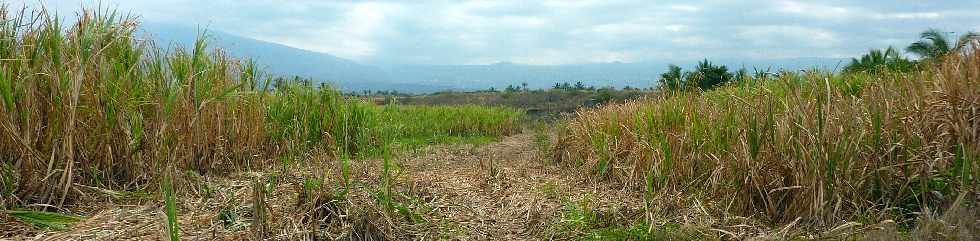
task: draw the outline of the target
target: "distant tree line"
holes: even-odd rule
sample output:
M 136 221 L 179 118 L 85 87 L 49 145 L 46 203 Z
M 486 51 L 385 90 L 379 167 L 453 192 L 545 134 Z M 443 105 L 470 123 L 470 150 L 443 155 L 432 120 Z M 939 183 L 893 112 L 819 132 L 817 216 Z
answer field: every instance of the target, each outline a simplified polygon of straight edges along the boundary
M 723 85 L 730 82 L 743 80 L 749 77 L 748 72 L 744 67 L 734 72 L 729 72 L 728 67 L 724 65 L 716 65 L 705 59 L 697 64 L 693 70 L 685 71 L 680 67 L 672 64 L 668 65 L 668 69 L 665 73 L 661 74 L 658 80 L 660 88 L 671 90 L 687 90 L 692 89 L 709 90 Z
M 509 93 L 516 92 L 521 92 L 521 91 L 525 92 L 529 91 L 528 87 L 528 83 L 525 82 L 520 85 L 521 86 L 509 85 L 507 86 L 504 91 Z M 490 88 L 493 89 L 493 87 Z
M 600 88 L 592 85 L 587 85 L 580 81 L 573 83 L 567 82 L 557 82 L 548 90 L 569 91 L 595 91 L 605 89 L 615 90 L 615 88 L 610 86 Z M 522 92 L 526 92 L 545 91 L 545 89 L 537 89 L 533 90 L 528 87 L 528 83 L 524 82 L 519 85 L 509 85 L 504 88 L 503 92 L 507 93 Z M 501 92 L 494 87 L 489 87 L 488 89 L 474 92 Z M 624 86 L 621 90 L 642 90 L 628 86 Z
M 312 87 L 313 82 L 315 81 L 311 78 L 307 78 L 298 76 L 294 76 L 290 77 L 277 77 L 272 80 L 272 89 L 281 89 L 290 83 L 293 83 L 308 87 Z M 320 83 L 319 88 L 325 88 L 327 87 L 325 83 Z
M 586 90 L 593 90 L 596 88 L 593 86 L 586 86 L 583 82 L 579 81 L 575 83 L 573 84 L 575 85 L 568 83 L 570 82 L 555 83 L 552 87 L 552 89 L 559 90 L 571 91 Z
M 352 91 L 347 93 L 347 95 L 352 96 L 398 96 L 402 97 L 414 95 L 406 92 L 400 92 L 396 90 L 369 90 Z
M 980 46 L 980 34 L 973 32 L 968 32 L 962 35 L 954 42 L 947 38 L 947 34 L 936 29 L 928 29 L 920 34 L 920 40 L 908 46 L 905 50 L 919 58 L 914 60 L 906 58 L 903 53 L 891 46 L 885 49 L 873 49 L 858 58 L 853 58 L 843 69 L 843 73 L 851 73 L 885 71 L 908 71 L 916 69 L 919 65 L 936 62 L 948 54 L 965 52 Z M 693 70 L 686 71 L 676 65 L 670 64 L 667 71 L 658 77 L 659 88 L 672 91 L 683 90 L 709 90 L 733 82 L 778 75 L 767 70 L 761 71 L 756 69 L 754 74 L 750 75 L 746 69 L 742 68 L 734 72 L 729 72 L 727 67 L 723 65 L 714 65 L 706 59 L 700 62 Z

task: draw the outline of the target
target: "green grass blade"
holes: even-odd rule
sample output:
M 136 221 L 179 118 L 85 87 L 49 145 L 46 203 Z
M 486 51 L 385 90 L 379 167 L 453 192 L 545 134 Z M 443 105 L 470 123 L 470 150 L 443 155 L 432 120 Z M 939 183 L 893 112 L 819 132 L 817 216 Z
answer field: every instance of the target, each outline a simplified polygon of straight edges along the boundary
M 5 213 L 25 223 L 27 223 L 39 228 L 46 229 L 62 230 L 67 228 L 70 225 L 81 221 L 84 217 L 80 216 L 50 212 L 36 211 L 5 211 Z

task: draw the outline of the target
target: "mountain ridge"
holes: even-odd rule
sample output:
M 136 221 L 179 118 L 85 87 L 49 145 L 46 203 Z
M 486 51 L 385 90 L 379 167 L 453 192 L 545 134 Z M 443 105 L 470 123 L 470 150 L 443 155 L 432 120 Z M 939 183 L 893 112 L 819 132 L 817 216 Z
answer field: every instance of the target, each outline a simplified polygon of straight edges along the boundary
M 526 82 L 529 88 L 547 88 L 561 82 L 581 82 L 585 85 L 623 87 L 648 87 L 654 85 L 657 78 L 672 61 L 605 62 L 551 65 L 533 65 L 514 63 L 507 61 L 481 65 L 392 64 L 380 65 L 365 64 L 328 54 L 245 37 L 214 30 L 206 30 L 212 46 L 226 50 L 234 56 L 251 58 L 275 75 L 310 77 L 317 81 L 332 84 L 345 91 L 388 90 L 411 93 L 428 93 L 446 90 L 473 90 L 493 88 L 500 89 L 509 85 L 519 86 Z M 762 70 L 771 65 L 770 70 L 807 68 L 817 66 L 827 69 L 833 69 L 848 59 L 834 58 L 805 57 L 784 59 L 718 59 L 711 62 L 729 66 L 731 71 L 745 66 L 751 72 L 753 66 L 760 66 Z M 186 47 L 191 46 L 198 35 L 198 30 L 188 26 L 160 23 L 143 23 L 142 30 L 159 43 L 175 44 Z M 687 69 L 694 67 L 696 61 L 678 65 Z

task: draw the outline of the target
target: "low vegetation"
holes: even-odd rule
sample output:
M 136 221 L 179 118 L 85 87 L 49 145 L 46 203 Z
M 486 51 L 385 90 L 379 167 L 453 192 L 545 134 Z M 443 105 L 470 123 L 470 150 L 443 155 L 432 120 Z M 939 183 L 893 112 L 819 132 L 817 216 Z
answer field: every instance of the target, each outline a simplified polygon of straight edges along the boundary
M 83 11 L 76 22 L 64 23 L 46 12 L 14 11 L 0 6 L 0 225 L 0 237 L 38 237 L 71 239 L 130 238 L 211 239 L 246 236 L 261 239 L 458 239 L 519 238 L 607 240 L 774 239 L 976 239 L 980 184 L 980 50 L 975 34 L 968 34 L 952 45 L 933 29 L 907 50 L 921 57 L 909 60 L 893 48 L 872 51 L 839 71 L 824 70 L 788 71 L 734 70 L 704 60 L 689 72 L 671 65 L 656 90 L 598 88 L 558 83 L 549 91 L 510 86 L 502 92 L 442 93 L 425 96 L 350 96 L 309 79 L 273 77 L 248 60 L 239 60 L 209 46 L 205 33 L 188 49 L 163 50 L 137 34 L 138 20 L 106 10 Z M 82 224 L 79 234 L 60 232 Z
M 580 111 L 561 132 L 561 138 L 553 146 L 556 158 L 589 174 L 596 181 L 612 181 L 648 193 L 648 223 L 671 217 L 671 207 L 691 205 L 695 201 L 708 217 L 742 216 L 757 220 L 768 226 L 794 226 L 801 230 L 831 230 L 857 223 L 870 225 L 894 221 L 904 230 L 916 229 L 924 237 L 976 233 L 976 214 L 980 152 L 978 109 L 980 105 L 980 52 L 974 47 L 967 55 L 951 54 L 940 60 L 921 63 L 924 70 L 907 72 L 857 72 L 842 74 L 818 71 L 781 74 L 777 77 L 747 78 L 710 91 L 676 91 L 664 96 Z M 944 223 L 962 230 L 940 229 L 924 224 L 946 216 Z M 709 226 L 725 222 L 719 219 Z
M 305 81 L 274 81 L 250 61 L 233 59 L 218 49 L 209 48 L 206 36 L 201 36 L 190 49 L 177 48 L 165 53 L 152 42 L 135 34 L 138 25 L 135 18 L 108 11 L 85 11 L 77 22 L 66 24 L 45 12 L 12 12 L 4 7 L 0 12 L 0 94 L 3 100 L 0 112 L 0 156 L 2 160 L 0 209 L 25 209 L 33 204 L 43 204 L 46 210 L 59 210 L 73 204 L 80 187 L 107 190 L 155 190 L 166 175 L 175 175 L 188 171 L 205 175 L 260 168 L 272 160 L 289 159 L 310 152 L 322 152 L 332 156 L 369 156 L 377 154 L 388 144 L 425 142 L 416 139 L 463 138 L 493 138 L 518 132 L 518 122 L 524 114 L 516 109 L 469 106 L 456 108 L 389 105 L 380 106 L 346 97 L 328 86 L 312 87 Z M 168 206 L 170 211 L 173 190 L 165 188 Z
M 453 141 L 462 141 L 461 138 L 479 142 L 486 139 L 510 135 L 520 131 L 523 112 L 509 107 L 489 107 L 473 105 L 453 106 L 422 106 L 400 105 L 388 105 L 375 109 L 378 123 L 382 123 L 376 131 L 380 135 L 390 135 L 387 138 L 401 144 L 412 145 L 442 143 Z
M 556 84 L 552 89 L 528 90 L 524 89 L 507 91 L 441 92 L 428 95 L 389 97 L 375 97 L 377 103 L 384 103 L 390 101 L 406 105 L 431 106 L 462 106 L 466 105 L 497 106 L 511 108 L 518 108 L 525 112 L 530 119 L 552 121 L 559 120 L 562 114 L 572 114 L 578 109 L 592 107 L 607 103 L 623 102 L 627 100 L 640 98 L 651 93 L 632 88 L 615 89 L 610 87 L 603 88 L 587 87 L 579 83 L 574 86 L 566 84 Z

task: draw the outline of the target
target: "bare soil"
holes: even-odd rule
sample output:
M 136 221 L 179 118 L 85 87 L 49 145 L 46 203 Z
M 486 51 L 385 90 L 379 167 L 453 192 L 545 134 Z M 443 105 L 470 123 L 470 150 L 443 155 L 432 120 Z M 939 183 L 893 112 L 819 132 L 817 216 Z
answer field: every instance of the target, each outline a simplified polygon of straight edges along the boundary
M 239 240 L 254 239 L 291 240 L 433 240 L 537 240 L 563 238 L 557 230 L 564 222 L 562 214 L 567 204 L 587 202 L 591 208 L 622 216 L 638 215 L 642 200 L 636 193 L 590 182 L 575 171 L 550 162 L 534 144 L 533 135 L 525 133 L 504 138 L 500 141 L 481 145 L 459 144 L 429 146 L 394 158 L 401 171 L 395 171 L 394 200 L 408 211 L 404 212 L 381 205 L 374 195 L 380 188 L 383 160 L 377 159 L 352 161 L 352 188 L 344 200 L 330 202 L 319 196 L 304 195 L 303 184 L 312 177 L 322 176 L 325 189 L 340 191 L 339 170 L 336 159 L 313 154 L 302 168 L 272 168 L 263 172 L 243 172 L 217 177 L 187 175 L 178 185 L 178 212 L 181 238 L 185 240 Z M 5 230 L 17 230 L 18 235 L 12 240 L 144 240 L 167 239 L 164 206 L 158 195 L 139 198 L 120 198 L 109 191 L 79 186 L 80 193 L 85 193 L 91 201 L 70 211 L 84 214 L 85 219 L 65 230 L 35 230 L 29 226 L 7 220 Z M 265 232 L 257 233 L 258 222 L 255 216 L 255 182 L 262 180 L 268 214 Z

